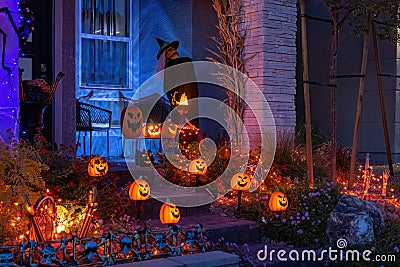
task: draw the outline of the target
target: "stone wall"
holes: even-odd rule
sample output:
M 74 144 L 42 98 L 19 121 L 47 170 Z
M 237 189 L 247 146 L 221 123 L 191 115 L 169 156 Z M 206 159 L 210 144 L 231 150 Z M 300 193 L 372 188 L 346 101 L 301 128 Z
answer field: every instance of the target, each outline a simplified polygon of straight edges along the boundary
M 274 117 L 278 136 L 283 133 L 294 133 L 296 124 L 295 98 L 296 90 L 296 28 L 297 12 L 296 1 L 278 0 L 242 0 L 243 22 L 243 27 L 246 31 L 245 47 L 244 51 L 246 60 L 245 66 L 249 76 L 257 85 L 262 91 L 269 104 Z M 255 126 L 255 119 L 251 116 L 250 112 L 245 112 L 245 116 L 246 126 L 250 128 Z M 256 99 L 250 99 L 256 102 Z
M 2 67 L 0 62 L 0 137 L 7 139 L 11 136 L 7 130 L 11 128 L 11 133 L 16 137 L 18 137 L 18 121 L 19 99 L 18 58 L 18 47 L 19 47 L 17 34 L 16 34 L 6 13 L 0 13 L 0 29 L 7 35 L 6 40 L 4 65 L 8 68 L 10 68 L 10 71 Z M 17 8 L 17 1 L 11 0 L 2 0 L 0 3 L 0 9 L 6 7 L 10 10 L 14 21 L 18 26 L 19 22 Z M 0 54 L 2 54 L 4 35 L 0 35 L 1 44 L 0 47 Z

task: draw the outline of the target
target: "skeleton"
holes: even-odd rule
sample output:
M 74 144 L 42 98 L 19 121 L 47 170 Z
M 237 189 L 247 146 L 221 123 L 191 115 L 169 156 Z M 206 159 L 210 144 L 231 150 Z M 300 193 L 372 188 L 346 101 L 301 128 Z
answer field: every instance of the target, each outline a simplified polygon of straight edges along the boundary
M 88 241 L 90 242 L 87 242 L 84 248 L 84 251 L 87 256 L 87 257 L 90 261 L 93 260 L 94 256 L 97 255 L 97 247 L 98 247 L 97 243 L 93 241 Z
M 132 243 L 133 243 L 131 239 L 127 237 L 123 237 L 120 242 L 121 247 L 121 251 L 124 255 L 126 257 L 128 253 L 129 250 L 132 249 Z
M 195 232 L 191 230 L 188 230 L 186 233 L 186 240 L 185 244 L 188 244 L 192 248 L 195 243 L 196 241 L 197 243 L 196 238 L 197 236 Z
M 155 235 L 155 239 L 156 247 L 160 250 L 161 250 L 167 246 L 167 243 L 165 234 L 161 233 L 159 233 Z
M 18 266 L 13 262 L 14 258 L 14 254 L 9 250 L 5 250 L 1 252 L 0 253 L 0 267 L 3 267 Z
M 41 252 L 42 254 L 42 258 L 40 262 L 41 263 L 43 263 L 47 265 L 50 265 L 55 262 L 61 265 L 61 262 L 57 259 L 56 254 L 57 250 L 54 247 L 50 246 L 44 246 Z

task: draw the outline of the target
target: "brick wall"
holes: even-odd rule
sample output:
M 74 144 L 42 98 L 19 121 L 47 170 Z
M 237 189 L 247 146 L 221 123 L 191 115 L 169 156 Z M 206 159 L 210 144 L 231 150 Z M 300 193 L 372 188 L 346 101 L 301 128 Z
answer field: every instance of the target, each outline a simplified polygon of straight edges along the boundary
M 7 40 L 5 48 L 5 56 L 4 65 L 12 70 L 9 72 L 3 68 L 0 61 L 0 136 L 6 139 L 10 136 L 6 131 L 10 128 L 14 136 L 18 137 L 18 125 L 19 95 L 18 62 L 18 38 L 12 27 L 9 19 L 5 13 L 0 13 L 0 27 L 7 35 Z M 13 19 L 18 26 L 19 22 L 17 12 L 17 1 L 13 0 L 4 0 L 0 2 L 0 8 L 7 7 L 11 11 Z M 0 35 L 1 44 L 0 47 L 0 55 L 2 52 L 3 47 L 2 45 L 4 36 Z
M 246 31 L 245 47 L 244 51 L 246 60 L 245 66 L 249 76 L 257 85 L 262 91 L 269 104 L 275 120 L 276 128 L 278 134 L 289 132 L 294 134 L 296 123 L 295 98 L 296 90 L 296 81 L 295 77 L 296 73 L 296 18 L 297 12 L 296 1 L 280 0 L 242 0 L 243 23 L 243 27 Z M 249 111 L 245 113 L 245 122 L 247 127 L 251 128 L 256 123 Z M 257 99 L 248 99 L 256 104 Z

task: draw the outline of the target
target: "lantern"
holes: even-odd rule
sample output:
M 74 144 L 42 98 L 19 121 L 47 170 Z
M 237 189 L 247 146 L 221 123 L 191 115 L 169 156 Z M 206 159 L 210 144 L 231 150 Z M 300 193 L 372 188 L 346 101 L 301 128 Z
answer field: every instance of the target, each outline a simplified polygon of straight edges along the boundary
M 179 222 L 180 218 L 180 212 L 178 208 L 177 208 L 175 204 L 169 203 L 168 202 L 163 204 L 160 210 L 160 220 L 162 224 L 175 224 Z
M 90 176 L 103 176 L 107 174 L 108 172 L 108 164 L 105 158 L 101 157 L 95 157 L 91 159 L 88 165 L 88 172 Z
M 130 186 L 129 195 L 132 200 L 146 200 L 149 198 L 150 194 L 150 187 L 148 183 L 144 180 L 137 180 Z
M 287 209 L 288 205 L 288 201 L 286 195 L 281 192 L 278 190 L 272 194 L 269 201 L 269 207 L 271 211 L 283 211 Z
M 191 162 L 189 165 L 189 172 L 192 174 L 200 175 L 204 175 L 205 174 L 207 170 L 207 166 L 206 162 L 202 159 L 196 159 L 192 161 Z
M 163 123 L 162 130 L 162 135 L 161 133 L 162 138 L 175 138 L 175 137 L 177 133 L 178 126 L 170 121 L 166 121 Z
M 121 116 L 120 121 L 121 125 L 122 133 L 125 138 L 136 138 L 140 136 L 143 122 L 142 110 L 141 112 L 140 108 L 135 105 L 128 105 L 130 106 L 124 108 L 121 113 Z
M 148 123 L 143 125 L 142 132 L 143 136 L 147 138 L 156 138 L 160 136 L 161 134 L 161 127 L 159 124 L 155 123 Z
M 232 189 L 237 190 L 244 191 L 249 189 L 251 182 L 250 178 L 247 174 L 241 173 L 237 173 L 232 177 L 231 181 L 231 185 Z

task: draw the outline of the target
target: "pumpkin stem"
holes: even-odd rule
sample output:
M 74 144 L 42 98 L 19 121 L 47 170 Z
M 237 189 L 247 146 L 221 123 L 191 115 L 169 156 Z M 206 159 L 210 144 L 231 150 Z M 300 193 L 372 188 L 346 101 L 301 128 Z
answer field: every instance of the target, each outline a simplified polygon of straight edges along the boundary
M 279 187 L 278 189 L 277 187 L 275 192 L 280 192 Z
M 166 200 L 166 203 L 170 203 L 170 199 L 168 197 Z

